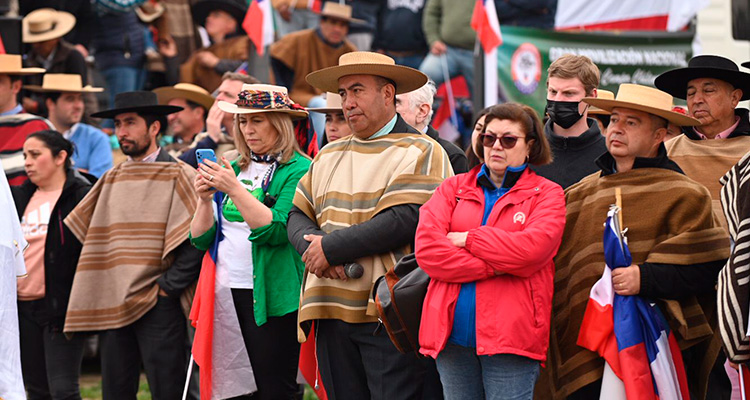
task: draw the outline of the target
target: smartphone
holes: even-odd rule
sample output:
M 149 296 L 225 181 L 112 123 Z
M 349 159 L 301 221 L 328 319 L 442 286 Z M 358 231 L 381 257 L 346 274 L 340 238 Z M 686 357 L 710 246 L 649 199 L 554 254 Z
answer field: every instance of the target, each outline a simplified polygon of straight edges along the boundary
M 210 160 L 214 162 L 215 163 L 217 163 L 217 159 L 214 150 L 210 149 L 197 149 L 196 152 L 197 161 L 200 165 L 200 163 L 204 163 L 205 164 L 204 160 Z

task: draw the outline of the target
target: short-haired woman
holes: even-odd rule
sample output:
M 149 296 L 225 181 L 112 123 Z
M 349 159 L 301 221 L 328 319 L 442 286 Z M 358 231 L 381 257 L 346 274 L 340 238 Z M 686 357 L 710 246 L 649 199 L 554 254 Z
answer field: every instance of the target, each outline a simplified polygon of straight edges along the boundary
M 56 131 L 47 130 L 34 133 L 28 136 L 23 144 L 24 167 L 29 179 L 21 185 L 12 187 L 12 192 L 25 237 L 29 245 L 24 255 L 28 276 L 19 278 L 17 282 L 22 369 L 24 381 L 29 399 L 80 399 L 79 378 L 86 336 L 75 334 L 68 339 L 63 333 L 64 321 L 73 280 L 82 245 L 62 221 L 87 194 L 96 180 L 93 176 L 80 173 L 72 166 L 73 144 Z
M 304 266 L 299 255 L 287 240 L 286 224 L 298 181 L 307 171 L 311 162 L 299 148 L 292 125 L 292 118 L 307 118 L 307 112 L 293 107 L 285 88 L 271 85 L 245 84 L 236 103 L 218 102 L 223 112 L 235 113 L 235 145 L 240 154 L 239 158 L 231 163 L 222 158 L 219 164 L 210 161 L 200 164 L 194 187 L 200 199 L 191 227 L 192 242 L 197 248 L 206 250 L 218 239 L 216 272 L 217 280 L 223 275 L 229 287 L 258 390 L 252 398 L 267 399 L 294 398 L 298 390 L 296 380 L 300 346 L 297 340 L 296 320 Z M 222 198 L 215 214 L 212 200 Z M 214 196 L 217 190 L 223 196 Z
M 435 358 L 446 399 L 531 399 L 541 363 L 545 360 L 548 344 L 554 270 L 553 259 L 560 244 L 565 222 L 565 199 L 560 186 L 535 174 L 528 166 L 545 164 L 551 162 L 551 153 L 536 112 L 527 106 L 514 103 L 492 106 L 485 117 L 483 130 L 475 147 L 478 154 L 482 154 L 484 162 L 467 173 L 447 179 L 421 209 L 415 244 L 417 261 L 431 278 L 423 308 L 420 336 L 421 353 Z

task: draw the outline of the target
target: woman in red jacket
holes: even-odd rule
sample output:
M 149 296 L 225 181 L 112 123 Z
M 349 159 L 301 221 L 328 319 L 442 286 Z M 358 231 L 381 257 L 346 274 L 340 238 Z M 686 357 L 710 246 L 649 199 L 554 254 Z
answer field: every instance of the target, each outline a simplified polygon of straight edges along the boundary
M 548 344 L 554 270 L 553 258 L 560 244 L 565 222 L 565 199 L 560 186 L 535 174 L 527 164 L 540 165 L 551 162 L 551 153 L 537 113 L 527 106 L 514 103 L 493 106 L 486 116 L 484 128 L 477 145 L 477 154 L 484 154 L 484 162 L 467 173 L 455 176 L 445 181 L 421 209 L 415 244 L 417 261 L 431 278 L 423 309 L 420 333 L 421 353 L 435 358 L 446 399 L 532 399 L 540 364 L 545 360 Z

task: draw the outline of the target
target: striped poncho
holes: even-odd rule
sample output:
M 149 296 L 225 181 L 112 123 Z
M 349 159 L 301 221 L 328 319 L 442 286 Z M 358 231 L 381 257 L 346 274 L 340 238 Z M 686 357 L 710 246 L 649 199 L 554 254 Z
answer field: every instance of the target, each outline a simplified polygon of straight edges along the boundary
M 566 190 L 566 224 L 561 246 L 555 259 L 556 270 L 555 275 L 551 334 L 547 368 L 540 380 L 537 391 L 541 398 L 563 398 L 602 377 L 603 359 L 597 354 L 581 347 L 576 344 L 591 288 L 600 278 L 605 267 L 603 240 L 604 223 L 610 205 L 616 202 L 615 195 L 616 187 L 622 190 L 623 228 L 627 228 L 628 243 L 634 264 L 641 264 L 645 262 L 678 265 L 690 265 L 724 259 L 729 255 L 729 239 L 712 211 L 710 196 L 706 188 L 683 175 L 666 169 L 644 168 L 600 177 L 598 173 L 590 176 Z M 659 300 L 658 303 L 668 320 L 682 350 L 698 343 L 706 344 L 713 335 L 711 318 L 714 306 L 714 295 L 703 298 L 689 297 L 678 300 Z M 710 345 L 704 354 L 711 359 L 709 370 L 717 356 L 719 347 Z M 704 385 L 707 374 L 691 384 Z
M 116 329 L 131 324 L 140 318 L 156 304 L 159 288 L 156 280 L 169 268 L 174 257 L 172 251 L 187 239 L 190 222 L 198 202 L 192 184 L 194 173 L 191 168 L 175 162 L 126 162 L 108 171 L 64 221 L 83 246 L 73 283 L 64 330 L 68 332 Z M 187 289 L 181 298 L 183 307 L 189 306 Z
M 328 233 L 368 221 L 380 212 L 394 206 L 406 204 L 424 204 L 443 180 L 453 174 L 447 155 L 438 144 L 425 135 L 392 133 L 375 139 L 362 140 L 353 136 L 327 145 L 314 160 L 307 174 L 300 180 L 294 200 L 294 205 L 319 226 L 322 231 Z M 410 244 L 387 253 L 374 255 L 355 260 L 364 267 L 364 277 L 345 281 L 321 278 L 309 273 L 304 278 L 299 316 L 299 323 L 316 319 L 338 319 L 351 323 L 376 322 L 376 309 L 370 295 L 373 282 L 394 266 L 400 258 L 412 251 Z

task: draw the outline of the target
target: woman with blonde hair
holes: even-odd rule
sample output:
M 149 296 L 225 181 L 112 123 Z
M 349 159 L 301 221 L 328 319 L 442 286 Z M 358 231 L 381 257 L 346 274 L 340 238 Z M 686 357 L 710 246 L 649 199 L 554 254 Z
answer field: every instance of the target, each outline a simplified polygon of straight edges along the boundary
M 191 240 L 195 247 L 205 250 L 216 246 L 216 289 L 218 297 L 219 284 L 229 287 L 257 388 L 253 398 L 266 399 L 294 398 L 298 389 L 296 382 L 299 348 L 296 335 L 297 310 L 304 266 L 299 255 L 288 241 L 286 223 L 298 181 L 308 170 L 311 161 L 299 148 L 291 119 L 307 118 L 307 112 L 299 108 L 289 99 L 286 88 L 272 85 L 245 84 L 235 103 L 220 101 L 217 106 L 224 111 L 235 114 L 235 145 L 240 155 L 238 159 L 230 162 L 223 158 L 217 163 L 207 160 L 200 164 L 195 181 L 199 202 L 191 227 Z

